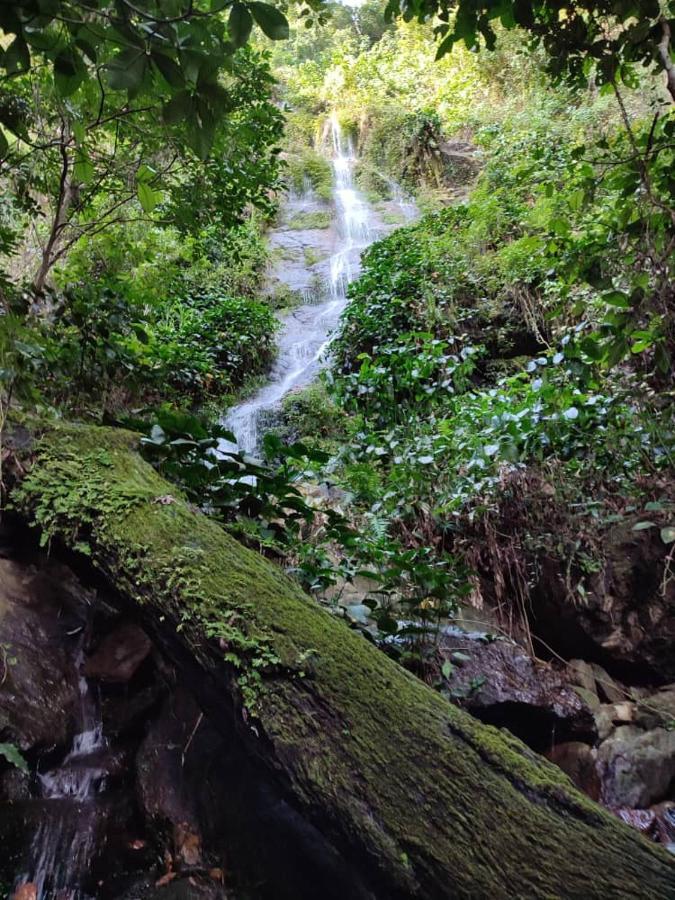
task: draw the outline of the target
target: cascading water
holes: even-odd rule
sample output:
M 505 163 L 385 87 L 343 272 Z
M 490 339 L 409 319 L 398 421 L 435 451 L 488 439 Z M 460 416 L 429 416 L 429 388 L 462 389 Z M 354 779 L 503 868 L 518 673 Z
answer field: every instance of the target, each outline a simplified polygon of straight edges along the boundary
M 41 798 L 39 824 L 31 842 L 26 867 L 14 887 L 31 886 L 30 896 L 38 900 L 89 900 L 90 895 L 82 891 L 82 883 L 90 873 L 90 866 L 96 847 L 103 811 L 96 798 L 105 788 L 106 770 L 103 757 L 107 748 L 96 698 L 82 672 L 85 654 L 81 650 L 76 657 L 80 703 L 79 722 L 80 731 L 74 736 L 70 751 L 59 766 L 38 776 Z
M 361 252 L 384 231 L 375 212 L 355 187 L 353 176 L 356 159 L 352 140 L 343 136 L 337 117 L 331 117 L 324 140 L 332 152 L 333 194 L 336 212 L 336 248 L 330 258 L 325 287 L 321 301 L 305 303 L 283 317 L 278 344 L 278 355 L 267 384 L 250 399 L 236 406 L 227 414 L 224 424 L 236 436 L 238 449 L 253 453 L 258 441 L 258 420 L 262 411 L 274 408 L 290 390 L 309 383 L 316 375 L 328 345 L 330 333 L 334 329 L 345 306 L 347 286 L 358 273 Z M 308 193 L 304 198 L 294 198 L 300 209 L 313 201 Z M 223 445 L 225 451 L 231 447 Z

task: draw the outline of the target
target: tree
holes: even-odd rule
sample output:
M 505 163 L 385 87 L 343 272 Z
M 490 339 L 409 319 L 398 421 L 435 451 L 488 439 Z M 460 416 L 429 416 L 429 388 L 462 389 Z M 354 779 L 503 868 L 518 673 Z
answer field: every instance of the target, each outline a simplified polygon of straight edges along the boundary
M 400 15 L 407 21 L 429 22 L 436 15 L 440 21 L 434 28 L 439 39 L 438 58 L 448 53 L 456 43 L 462 41 L 471 49 L 483 42 L 488 49 L 493 49 L 498 38 L 493 25 L 498 20 L 504 28 L 520 27 L 529 34 L 535 46 L 541 45 L 548 52 L 548 70 L 556 77 L 566 76 L 582 83 L 594 69 L 599 83 L 635 83 L 637 67 L 657 69 L 665 72 L 667 88 L 675 102 L 675 66 L 673 62 L 672 34 L 675 27 L 675 8 L 671 2 L 661 5 L 658 0 L 623 0 L 617 3 L 606 0 L 585 0 L 572 4 L 564 0 L 400 0 L 389 0 L 386 10 L 388 19 Z
M 271 211 L 270 193 L 276 188 L 279 169 L 276 146 L 282 127 L 281 114 L 271 101 L 271 78 L 265 57 L 244 48 L 233 55 L 229 72 L 220 76 L 217 88 L 227 97 L 227 116 L 218 120 L 213 132 L 210 159 L 199 160 L 180 121 L 162 121 L 156 97 L 128 104 L 119 91 L 110 91 L 98 78 L 84 82 L 73 96 L 62 97 L 56 75 L 49 67 L 32 69 L 14 78 L 2 96 L 4 109 L 12 112 L 13 140 L 7 144 L 4 166 L 17 201 L 32 198 L 31 226 L 41 254 L 31 288 L 37 296 L 43 293 L 50 271 L 83 237 L 91 237 L 116 224 L 141 220 L 180 225 L 185 230 L 197 228 L 205 217 L 227 227 L 240 221 L 248 203 Z
M 254 848 L 255 881 L 265 883 L 260 896 L 434 900 L 459 897 L 668 898 L 675 887 L 674 860 L 576 790 L 561 772 L 506 733 L 483 725 L 448 702 L 308 598 L 272 564 L 238 544 L 216 521 L 201 514 L 136 455 L 137 436 L 120 430 L 50 425 L 14 431 L 13 505 L 56 551 L 63 547 L 95 570 L 126 609 L 133 609 L 191 687 L 205 715 L 223 737 L 236 763 L 230 769 L 233 833 Z M 298 868 L 311 873 L 312 886 L 296 894 L 278 870 L 265 871 L 261 836 L 271 833 Z M 258 798 L 253 816 L 248 798 Z

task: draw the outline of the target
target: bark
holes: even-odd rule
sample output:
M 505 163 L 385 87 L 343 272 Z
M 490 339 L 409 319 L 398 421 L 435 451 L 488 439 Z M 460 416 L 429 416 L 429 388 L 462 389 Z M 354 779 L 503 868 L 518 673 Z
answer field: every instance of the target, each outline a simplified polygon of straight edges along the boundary
M 450 704 L 308 598 L 273 565 L 237 544 L 218 524 L 194 510 L 136 454 L 133 434 L 91 427 L 62 426 L 45 429 L 35 449 L 32 430 L 14 429 L 15 479 L 10 498 L 16 510 L 52 542 L 80 553 L 128 604 L 136 605 L 153 636 L 181 668 L 206 716 L 221 729 L 246 763 L 238 775 L 265 794 L 269 815 L 316 873 L 313 891 L 295 892 L 294 897 L 394 900 L 398 898 L 668 898 L 675 893 L 675 868 L 669 856 L 578 792 L 561 772 L 504 732 L 483 725 Z M 260 896 L 293 896 L 280 877 L 275 890 Z
M 671 97 L 672 101 L 675 102 L 675 67 L 671 55 L 671 43 L 672 37 L 670 24 L 666 20 L 662 20 L 661 24 L 662 30 L 662 38 L 658 45 L 658 51 L 660 59 L 666 75 L 666 85 Z

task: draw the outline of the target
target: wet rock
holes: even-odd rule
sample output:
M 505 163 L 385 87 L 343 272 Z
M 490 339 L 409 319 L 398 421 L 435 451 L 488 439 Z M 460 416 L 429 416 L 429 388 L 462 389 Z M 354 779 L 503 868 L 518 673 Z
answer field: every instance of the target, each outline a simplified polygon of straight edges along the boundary
M 234 900 L 233 895 L 225 891 L 223 887 L 214 880 L 207 877 L 191 877 L 181 878 L 175 877 L 161 885 L 148 878 L 142 880 L 117 897 L 116 900 L 229 900 Z
M 651 808 L 655 816 L 655 830 L 658 841 L 670 849 L 675 853 L 675 802 L 671 801 L 666 801 Z
M 571 659 L 568 665 L 568 673 L 571 684 L 581 688 L 585 691 L 597 696 L 595 672 L 592 664 L 580 659 Z
M 656 815 L 652 810 L 621 808 L 614 810 L 615 814 L 627 824 L 639 831 L 646 836 L 653 837 L 656 829 Z
M 133 623 L 123 623 L 105 636 L 98 646 L 85 662 L 84 673 L 87 677 L 114 683 L 126 683 L 132 678 L 149 655 L 152 648 L 151 641 L 142 629 Z
M 675 732 L 660 728 L 645 732 L 631 725 L 622 725 L 598 748 L 598 767 L 602 783 L 602 800 L 605 805 L 614 808 L 628 807 L 634 809 L 647 807 L 667 797 L 668 791 L 675 774 Z
M 447 680 L 451 697 L 482 721 L 507 728 L 535 749 L 544 750 L 555 741 L 575 739 L 593 740 L 596 734 L 594 721 L 590 709 L 568 684 L 564 676 L 549 665 L 534 660 L 516 644 L 502 639 L 486 641 L 456 629 L 447 629 L 440 639 L 439 652 L 442 660 L 450 664 L 451 672 Z
M 17 889 L 12 896 L 12 900 L 37 900 L 38 894 L 38 889 L 36 884 L 32 883 L 27 883 L 17 888 Z
M 24 751 L 36 746 L 67 745 L 72 733 L 77 697 L 77 688 L 69 651 L 75 640 L 68 634 L 82 629 L 82 616 L 91 597 L 76 581 L 71 571 L 64 566 L 40 558 L 28 564 L 0 558 L 0 729 Z
M 549 760 L 555 764 L 565 772 L 579 789 L 595 800 L 599 800 L 601 789 L 600 780 L 596 766 L 596 751 L 587 744 L 580 742 L 567 742 L 557 745 L 545 754 Z

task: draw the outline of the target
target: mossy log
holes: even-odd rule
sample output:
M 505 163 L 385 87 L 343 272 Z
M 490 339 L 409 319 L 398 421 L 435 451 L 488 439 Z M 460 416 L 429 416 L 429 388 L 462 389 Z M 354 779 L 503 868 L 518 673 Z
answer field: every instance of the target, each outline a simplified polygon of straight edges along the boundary
M 241 546 L 215 522 L 196 511 L 136 453 L 136 437 L 123 431 L 89 427 L 41 427 L 39 440 L 19 427 L 14 432 L 16 466 L 10 502 L 21 517 L 37 527 L 54 548 L 64 547 L 86 559 L 127 604 L 136 606 L 155 638 L 178 665 L 193 666 L 192 688 L 206 713 L 241 749 L 270 800 L 287 808 L 288 842 L 300 842 L 318 871 L 313 898 L 545 898 L 672 898 L 675 894 L 675 868 L 669 856 L 574 789 L 565 775 L 506 733 L 481 724 L 453 706 L 304 595 L 278 568 Z M 279 884 L 264 896 L 286 897 L 291 893 Z

